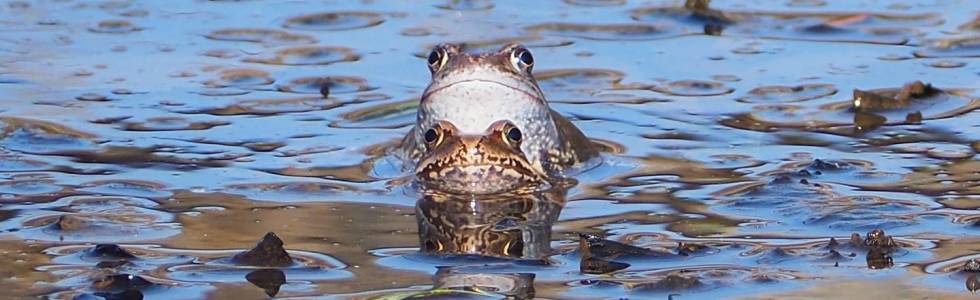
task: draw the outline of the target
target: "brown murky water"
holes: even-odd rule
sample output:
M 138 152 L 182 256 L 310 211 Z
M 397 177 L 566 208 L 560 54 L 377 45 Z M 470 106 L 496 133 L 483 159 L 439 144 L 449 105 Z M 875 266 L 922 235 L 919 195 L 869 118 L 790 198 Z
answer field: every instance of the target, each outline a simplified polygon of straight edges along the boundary
M 420 293 L 433 297 L 648 298 L 972 298 L 980 268 L 980 192 L 980 99 L 980 3 L 971 0 L 931 1 L 715 1 L 710 8 L 686 6 L 680 1 L 573 0 L 559 1 L 446 1 L 426 3 L 403 1 L 13 1 L 0 4 L 0 285 L 5 297 L 199 299 L 301 297 L 398 299 Z M 606 148 L 603 164 L 575 176 L 579 183 L 565 190 L 479 201 L 419 193 L 388 150 L 414 121 L 414 104 L 429 76 L 422 57 L 439 42 L 463 42 L 472 49 L 494 49 L 508 42 L 523 42 L 535 52 L 538 80 L 555 107 Z M 281 238 L 293 261 L 271 266 L 248 266 L 236 257 L 272 230 Z M 484 257 L 427 255 L 419 252 L 452 252 L 457 245 L 478 246 L 514 260 Z M 919 80 L 937 89 L 915 92 L 904 84 Z

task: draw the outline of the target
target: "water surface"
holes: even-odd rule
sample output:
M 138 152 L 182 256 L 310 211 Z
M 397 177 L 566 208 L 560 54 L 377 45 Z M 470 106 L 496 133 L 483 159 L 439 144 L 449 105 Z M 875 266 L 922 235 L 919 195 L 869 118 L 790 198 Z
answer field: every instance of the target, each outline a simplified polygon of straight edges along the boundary
M 0 288 L 13 297 L 46 296 L 58 298 L 141 295 L 155 299 L 322 297 L 341 299 L 399 295 L 449 287 L 473 274 L 515 286 L 519 295 L 546 298 L 741 298 L 973 298 L 964 264 L 980 256 L 980 160 L 979 92 L 980 5 L 974 1 L 715 1 L 708 11 L 685 9 L 681 1 L 436 1 L 63 1 L 4 1 L 0 7 L 0 189 Z M 510 42 L 526 43 L 535 54 L 537 79 L 554 107 L 605 148 L 604 164 L 575 176 L 578 184 L 565 190 L 468 206 L 420 195 L 389 150 L 414 122 L 415 102 L 429 80 L 424 58 L 433 44 L 458 41 L 473 49 L 493 49 Z M 583 274 L 578 243 L 582 233 L 680 256 L 625 258 L 630 267 L 604 274 Z M 919 79 L 945 92 L 893 109 L 856 112 L 852 107 L 853 90 L 897 89 Z M 464 227 L 508 243 L 486 244 L 521 260 L 424 255 L 418 249 L 433 251 L 446 235 L 469 236 Z M 237 265 L 228 259 L 252 246 L 270 230 L 282 239 L 294 263 L 272 269 Z M 883 255 L 848 243 L 852 233 L 864 235 L 882 228 L 899 247 Z M 113 243 L 135 256 L 113 264 L 94 245 Z M 425 230 L 431 211 L 451 214 L 450 231 Z

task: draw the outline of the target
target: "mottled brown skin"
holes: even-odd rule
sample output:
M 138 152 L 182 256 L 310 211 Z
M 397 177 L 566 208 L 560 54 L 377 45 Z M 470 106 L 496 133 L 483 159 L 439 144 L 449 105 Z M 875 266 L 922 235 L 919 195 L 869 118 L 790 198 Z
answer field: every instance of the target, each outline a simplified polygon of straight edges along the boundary
M 429 59 L 432 81 L 422 94 L 416 124 L 402 142 L 403 155 L 414 163 L 414 170 L 419 183 L 426 187 L 457 194 L 495 194 L 533 187 L 547 187 L 551 179 L 562 177 L 564 170 L 598 156 L 595 146 L 569 121 L 551 109 L 531 73 L 533 61 L 528 50 L 517 44 L 508 45 L 495 52 L 476 54 L 466 53 L 459 45 L 444 44 L 436 47 Z M 508 140 L 508 132 L 513 129 L 519 130 L 519 140 Z
M 486 135 L 476 136 L 461 136 L 453 125 L 447 122 L 438 122 L 434 127 L 441 132 L 439 139 L 425 146 L 431 151 L 418 163 L 415 173 L 421 184 L 438 189 L 447 186 L 468 186 L 473 190 L 481 190 L 502 189 L 514 191 L 526 186 L 546 184 L 547 174 L 539 173 L 521 153 L 519 142 L 509 141 L 506 135 L 506 129 L 513 125 L 506 121 L 499 121 L 491 125 Z

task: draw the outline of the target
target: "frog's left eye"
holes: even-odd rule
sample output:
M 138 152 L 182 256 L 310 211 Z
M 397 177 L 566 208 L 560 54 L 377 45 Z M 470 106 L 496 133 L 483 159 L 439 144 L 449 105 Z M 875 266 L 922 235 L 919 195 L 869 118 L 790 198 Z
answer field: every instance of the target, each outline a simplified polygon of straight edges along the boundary
M 519 148 L 521 143 L 523 139 L 523 135 L 520 129 L 513 124 L 507 121 L 502 127 L 500 131 L 501 137 L 504 142 L 512 147 Z
M 533 66 L 534 60 L 533 56 L 529 50 L 523 47 L 516 47 L 513 51 L 511 56 L 511 60 L 515 67 L 519 70 L 523 70 L 530 73 Z

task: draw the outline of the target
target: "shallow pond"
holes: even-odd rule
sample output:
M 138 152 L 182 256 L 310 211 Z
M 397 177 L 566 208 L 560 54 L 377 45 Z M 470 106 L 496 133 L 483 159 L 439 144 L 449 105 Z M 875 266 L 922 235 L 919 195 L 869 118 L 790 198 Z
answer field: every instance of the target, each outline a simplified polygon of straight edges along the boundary
M 685 6 L 682 1 L 575 0 L 525 1 L 128 1 L 16 0 L 0 2 L 0 285 L 5 297 L 207 299 L 286 297 L 346 299 L 415 295 L 484 297 L 613 298 L 973 298 L 980 265 L 980 171 L 980 92 L 980 1 L 846 1 L 840 0 L 716 1 L 709 7 Z M 576 175 L 577 184 L 543 193 L 480 201 L 420 193 L 389 151 L 413 124 L 415 103 L 430 79 L 424 58 L 433 44 L 454 41 L 480 51 L 512 42 L 524 43 L 536 54 L 536 77 L 552 104 L 604 148 L 603 164 Z M 293 260 L 263 268 L 241 264 L 241 252 L 252 248 L 269 231 L 278 235 Z M 893 107 L 855 103 L 855 89 L 889 96 L 916 80 L 941 90 Z M 486 239 L 474 242 L 512 259 L 432 255 L 471 235 Z M 595 262 L 612 241 L 644 248 Z

